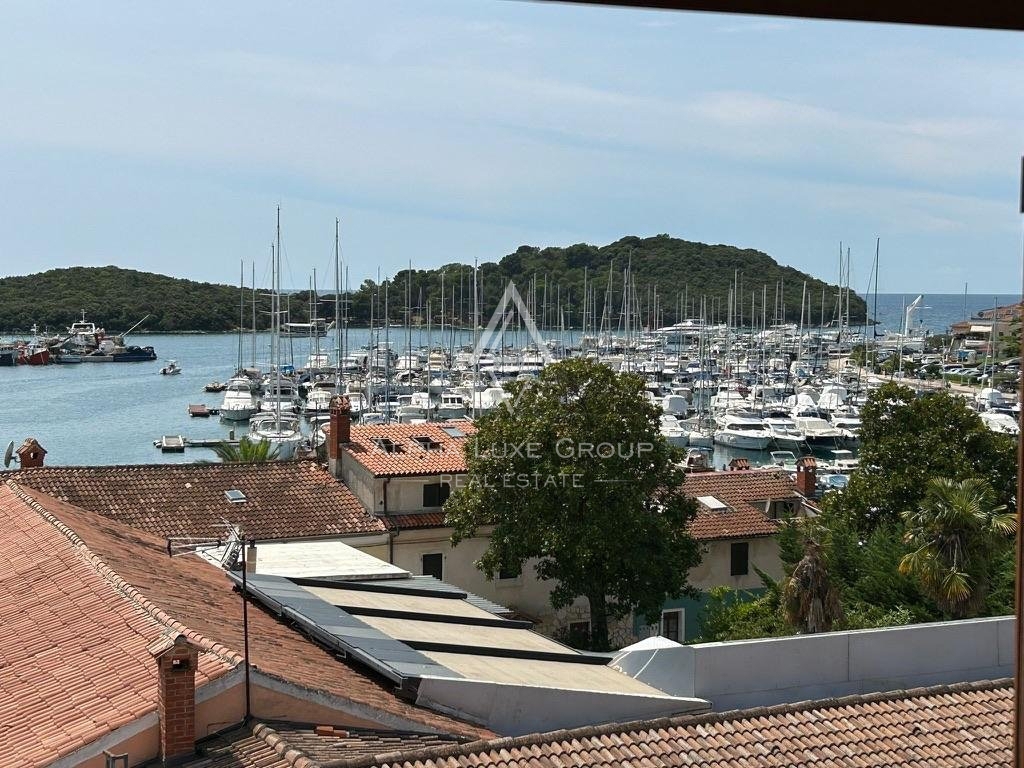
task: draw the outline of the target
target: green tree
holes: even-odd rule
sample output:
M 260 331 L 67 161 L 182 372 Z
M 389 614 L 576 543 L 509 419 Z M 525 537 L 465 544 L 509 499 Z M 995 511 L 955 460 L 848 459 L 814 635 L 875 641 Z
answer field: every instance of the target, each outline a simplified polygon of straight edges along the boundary
M 1008 545 L 1008 537 L 1017 531 L 1016 516 L 1001 505 L 992 504 L 990 489 L 984 479 L 970 478 L 960 481 L 940 477 L 930 480 L 924 500 L 917 508 L 904 511 L 903 517 L 907 527 L 905 538 L 915 548 L 903 557 L 899 566 L 901 573 L 915 575 L 944 612 L 956 619 L 973 617 L 977 615 L 988 593 L 989 560 Z
M 529 387 L 518 381 L 511 389 L 518 401 L 513 409 L 498 408 L 479 421 L 479 431 L 466 443 L 468 481 L 451 495 L 445 507 L 454 545 L 492 525 L 488 548 L 476 565 L 490 578 L 500 570 L 521 568 L 526 561 L 537 557 L 536 574 L 540 580 L 555 582 L 550 599 L 554 608 L 566 607 L 581 595 L 589 602 L 593 649 L 608 649 L 608 622 L 635 613 L 654 623 L 666 599 L 695 594 L 687 582 L 687 571 L 700 561 L 699 549 L 685 528 L 697 508 L 682 492 L 683 474 L 675 462 L 677 455 L 658 433 L 659 409 L 643 398 L 641 377 L 616 373 L 598 362 L 573 358 L 547 367 Z
M 860 531 L 869 532 L 884 521 L 899 521 L 902 510 L 918 507 L 930 478 L 941 476 L 959 480 L 979 476 L 991 485 L 996 503 L 1008 503 L 1015 493 L 1016 463 L 1015 447 L 1012 438 L 991 432 L 962 398 L 944 391 L 932 392 L 919 396 L 909 387 L 890 382 L 875 390 L 862 410 L 860 465 L 842 494 L 835 494 L 829 502 L 837 511 L 855 521 Z
M 251 440 L 247 437 L 242 437 L 237 445 L 225 442 L 215 445 L 212 449 L 223 463 L 263 463 L 276 460 L 278 456 L 278 449 L 265 440 Z
M 805 543 L 804 556 L 796 566 L 791 576 L 786 580 L 782 596 L 782 603 L 787 622 L 804 634 L 831 631 L 833 625 L 843 620 L 844 616 L 839 597 L 839 592 L 830 579 L 820 545 L 811 539 Z

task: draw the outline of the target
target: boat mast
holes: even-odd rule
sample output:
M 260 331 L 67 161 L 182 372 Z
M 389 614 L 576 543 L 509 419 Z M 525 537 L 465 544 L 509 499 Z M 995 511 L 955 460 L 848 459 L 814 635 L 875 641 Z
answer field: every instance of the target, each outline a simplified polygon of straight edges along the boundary
M 243 342 L 244 314 L 244 261 L 240 260 L 240 311 L 238 333 L 238 343 L 237 364 L 236 371 L 240 372 L 242 368 Z
M 335 342 L 337 358 L 336 362 L 335 389 L 336 394 L 341 394 L 342 370 L 343 363 L 341 342 L 340 289 L 340 220 L 336 216 L 335 239 L 335 299 L 334 304 Z

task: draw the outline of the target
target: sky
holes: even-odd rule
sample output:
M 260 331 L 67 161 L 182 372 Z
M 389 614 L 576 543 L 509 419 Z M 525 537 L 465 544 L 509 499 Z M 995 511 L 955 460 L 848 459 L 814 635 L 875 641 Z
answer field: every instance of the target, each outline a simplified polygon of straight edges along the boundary
M 237 284 L 241 262 L 266 285 L 276 206 L 281 206 L 285 286 L 333 284 L 334 221 L 340 217 L 342 250 L 351 283 L 404 269 L 495 260 L 523 245 L 606 244 L 627 235 L 659 235 L 758 249 L 813 276 L 836 282 L 840 244 L 851 249 L 853 290 L 867 292 L 877 237 L 880 241 L 879 292 L 1010 293 L 1021 287 L 1020 157 L 1024 149 L 1024 38 L 1020 33 L 487 0 L 394 0 L 310 2 L 0 2 L 0 275 L 28 274 L 56 267 L 114 265 L 197 280 Z

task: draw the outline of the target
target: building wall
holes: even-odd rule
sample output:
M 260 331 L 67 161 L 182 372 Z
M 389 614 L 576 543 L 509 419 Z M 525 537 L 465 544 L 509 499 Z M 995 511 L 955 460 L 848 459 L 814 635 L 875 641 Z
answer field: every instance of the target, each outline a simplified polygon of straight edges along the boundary
M 783 572 L 777 539 L 773 537 L 760 537 L 749 539 L 714 541 L 706 542 L 702 547 L 702 562 L 690 571 L 688 579 L 691 585 L 703 591 L 719 586 L 725 586 L 735 589 L 755 589 L 763 586 L 761 580 L 754 568 L 758 568 L 776 580 L 782 578 Z M 731 576 L 731 544 L 745 541 L 748 545 L 748 571 L 746 575 Z

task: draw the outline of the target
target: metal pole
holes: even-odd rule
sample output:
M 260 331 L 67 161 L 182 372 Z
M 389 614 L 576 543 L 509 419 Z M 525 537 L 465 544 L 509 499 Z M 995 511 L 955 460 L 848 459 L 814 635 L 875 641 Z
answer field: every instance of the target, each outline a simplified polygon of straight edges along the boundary
M 242 585 L 243 617 L 244 663 L 245 701 L 245 721 L 249 722 L 251 715 L 250 674 L 249 651 L 248 614 L 247 607 L 248 603 L 247 590 L 247 570 L 246 551 L 248 542 L 243 535 L 242 540 Z
M 1024 439 L 1018 441 L 1016 502 L 1017 513 L 1015 600 L 1015 661 L 1014 688 L 1014 767 L 1024 768 L 1024 641 L 1022 619 L 1022 600 L 1024 600 L 1024 583 L 1021 578 L 1024 573 L 1024 546 L 1022 546 L 1022 529 L 1024 501 Z M 1024 217 L 1024 158 L 1022 156 L 1020 212 Z M 1018 394 L 1018 403 L 1024 403 L 1024 374 L 1022 374 L 1021 383 Z M 1024 266 L 1024 229 L 1022 229 L 1022 266 Z M 1020 426 L 1024 427 L 1024 408 L 1019 414 Z M 1024 347 L 1019 352 L 1024 366 Z M 1024 296 L 1024 273 L 1022 273 L 1022 296 Z

